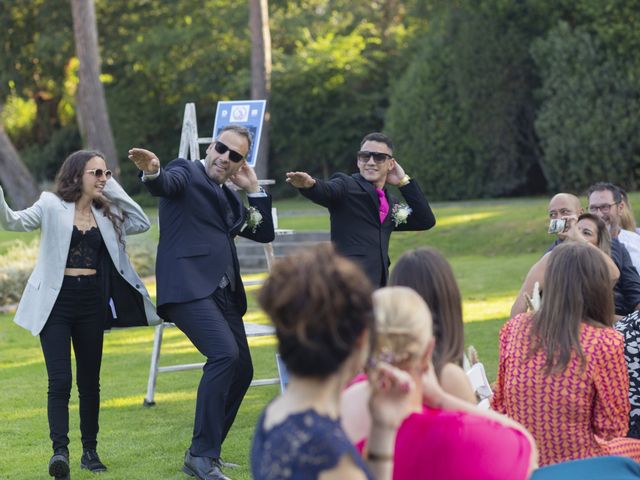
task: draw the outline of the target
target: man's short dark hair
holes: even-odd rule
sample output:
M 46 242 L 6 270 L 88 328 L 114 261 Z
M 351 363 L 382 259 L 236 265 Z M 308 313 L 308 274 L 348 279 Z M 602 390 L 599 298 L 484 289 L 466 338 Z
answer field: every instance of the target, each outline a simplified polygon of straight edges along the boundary
M 623 201 L 623 195 L 621 189 L 615 185 L 611 183 L 607 182 L 599 182 L 589 187 L 587 191 L 587 200 L 591 195 L 593 193 L 599 191 L 610 191 L 613 196 L 614 202 L 619 203 Z
M 248 143 L 248 147 L 247 151 L 251 151 L 252 140 L 252 136 L 250 131 L 246 127 L 239 125 L 234 124 L 230 124 L 223 127 L 218 134 L 218 138 L 223 132 L 227 131 L 231 131 L 236 133 L 241 136 L 242 136 L 246 139 Z
M 366 135 L 362 140 L 360 146 L 361 147 L 365 142 L 370 141 L 378 142 L 386 144 L 389 148 L 389 149 L 393 151 L 393 145 L 391 139 L 387 136 L 382 133 L 378 132 L 374 132 Z

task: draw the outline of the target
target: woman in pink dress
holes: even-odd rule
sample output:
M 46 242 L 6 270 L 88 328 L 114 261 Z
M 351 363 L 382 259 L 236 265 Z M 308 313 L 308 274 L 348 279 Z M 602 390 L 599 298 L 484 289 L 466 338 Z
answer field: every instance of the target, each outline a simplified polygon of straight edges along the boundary
M 412 413 L 401 424 L 395 440 L 393 479 L 400 480 L 423 478 L 457 480 L 525 480 L 537 466 L 537 452 L 531 435 L 521 426 L 504 416 L 479 408 L 444 391 L 439 385 L 432 359 L 435 343 L 432 333 L 431 313 L 423 300 L 413 289 L 398 286 L 382 288 L 373 294 L 376 326 L 376 337 L 372 361 L 385 361 L 409 373 L 415 382 L 422 385 L 422 391 L 416 389 L 411 395 Z M 365 451 L 370 422 L 366 407 L 370 397 L 369 383 L 362 381 L 352 385 L 344 391 L 341 404 L 342 424 L 349 438 Z
M 500 352 L 498 377 L 492 403 L 494 409 L 521 423 L 532 433 L 540 450 L 540 464 L 545 465 L 576 459 L 607 455 L 622 455 L 640 461 L 640 441 L 626 438 L 629 419 L 629 379 L 624 354 L 624 338 L 610 326 L 614 323 L 614 308 L 609 271 L 599 251 L 591 245 L 568 242 L 553 249 L 545 273 L 545 291 L 541 308 L 534 314 L 519 314 L 505 324 L 500 333 Z

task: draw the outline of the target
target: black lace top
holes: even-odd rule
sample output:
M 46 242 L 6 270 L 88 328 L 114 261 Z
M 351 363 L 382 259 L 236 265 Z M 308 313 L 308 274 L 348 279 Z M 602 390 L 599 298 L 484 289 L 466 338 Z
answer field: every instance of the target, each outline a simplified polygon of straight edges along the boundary
M 98 269 L 100 251 L 104 245 L 102 237 L 98 228 L 94 227 L 84 232 L 79 230 L 77 226 L 74 225 L 72 233 L 71 242 L 66 264 L 66 268 L 75 268 Z
M 339 420 L 335 420 L 311 410 L 290 415 L 286 420 L 267 431 L 264 430 L 264 411 L 260 418 L 254 436 L 251 457 L 252 472 L 254 480 L 315 480 L 325 471 L 335 468 L 343 455 L 349 455 L 369 480 L 373 478 L 363 460 L 342 429 Z

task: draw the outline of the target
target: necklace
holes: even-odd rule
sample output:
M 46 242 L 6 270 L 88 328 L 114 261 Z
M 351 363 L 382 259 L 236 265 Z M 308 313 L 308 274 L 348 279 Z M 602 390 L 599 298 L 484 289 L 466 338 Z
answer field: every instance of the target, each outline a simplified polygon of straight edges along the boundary
M 88 230 L 96 225 L 94 217 L 90 208 L 83 210 L 76 208 L 74 224 L 78 229 L 84 231 Z

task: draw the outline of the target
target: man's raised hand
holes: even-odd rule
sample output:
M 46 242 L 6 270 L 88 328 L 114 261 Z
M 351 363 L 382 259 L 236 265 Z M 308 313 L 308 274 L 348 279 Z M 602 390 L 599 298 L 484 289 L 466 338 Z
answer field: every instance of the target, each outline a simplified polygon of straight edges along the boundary
M 157 173 L 160 169 L 160 162 L 157 156 L 151 151 L 139 148 L 133 148 L 128 151 L 128 156 L 135 164 L 139 170 L 146 174 L 152 175 Z
M 405 177 L 406 174 L 404 170 L 397 161 L 394 160 L 394 165 L 390 169 L 387 174 L 386 183 L 396 186 L 400 184 L 401 180 Z
M 238 171 L 234 175 L 229 178 L 235 185 L 249 193 L 254 193 L 258 192 L 260 188 L 257 177 L 253 168 L 246 163 L 246 160 Z
M 286 182 L 296 188 L 310 188 L 315 185 L 315 179 L 305 172 L 286 172 Z

